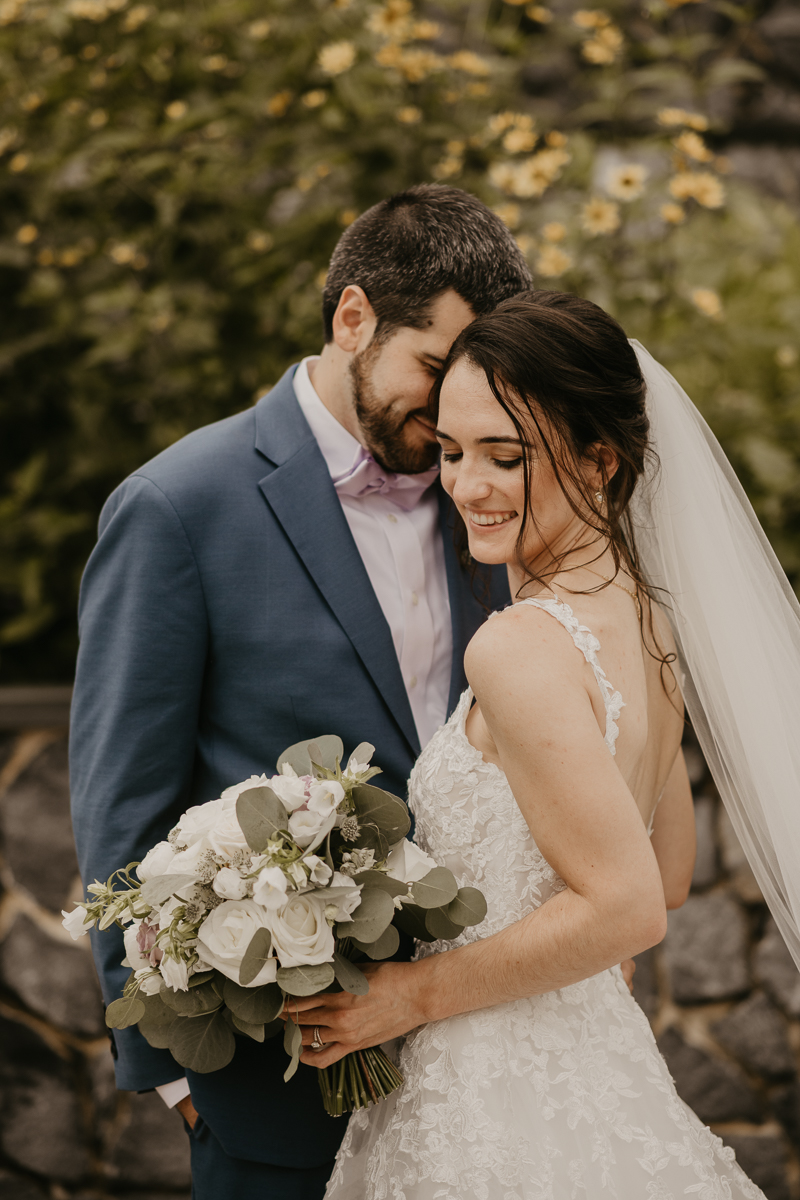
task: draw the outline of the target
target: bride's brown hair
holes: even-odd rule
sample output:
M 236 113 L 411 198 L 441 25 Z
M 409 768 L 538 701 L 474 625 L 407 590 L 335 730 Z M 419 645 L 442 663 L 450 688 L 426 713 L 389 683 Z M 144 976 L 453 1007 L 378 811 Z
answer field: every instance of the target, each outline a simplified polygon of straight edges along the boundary
M 595 535 L 584 546 L 570 547 L 570 553 L 600 545 L 594 563 L 609 546 L 617 572 L 623 567 L 634 582 L 643 618 L 646 609 L 653 639 L 651 608 L 641 600 L 656 598 L 643 575 L 628 507 L 638 480 L 648 465 L 658 467 L 649 444 L 649 422 L 645 406 L 646 384 L 635 353 L 619 323 L 596 304 L 569 293 L 539 290 L 520 293 L 465 327 L 452 346 L 431 397 L 436 412 L 443 380 L 457 362 L 465 359 L 483 372 L 497 401 L 512 422 L 523 446 L 525 506 L 517 542 L 518 563 L 530 581 L 546 586 L 549 580 L 536 574 L 522 556 L 527 523 L 537 524 L 531 508 L 531 446 L 546 453 L 567 502 Z M 597 500 L 596 485 L 589 485 L 580 466 L 588 461 L 600 471 L 602 498 Z M 597 449 L 601 444 L 613 451 L 619 465 L 610 476 Z M 565 555 L 553 554 L 551 577 L 560 569 Z M 586 592 L 598 591 L 609 585 L 605 580 Z M 656 655 L 665 664 L 672 656 Z

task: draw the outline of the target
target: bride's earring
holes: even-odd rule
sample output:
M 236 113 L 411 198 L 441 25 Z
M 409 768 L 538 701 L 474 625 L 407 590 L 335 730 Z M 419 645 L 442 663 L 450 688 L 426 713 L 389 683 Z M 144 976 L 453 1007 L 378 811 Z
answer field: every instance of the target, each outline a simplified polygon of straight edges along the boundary
M 595 498 L 598 504 L 598 505 L 602 504 L 604 500 L 604 494 L 600 491 L 595 492 Z

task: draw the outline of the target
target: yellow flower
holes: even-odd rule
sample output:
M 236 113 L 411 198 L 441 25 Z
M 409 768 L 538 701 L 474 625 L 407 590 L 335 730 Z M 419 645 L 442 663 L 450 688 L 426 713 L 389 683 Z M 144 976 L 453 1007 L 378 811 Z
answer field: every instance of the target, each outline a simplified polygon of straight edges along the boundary
M 616 26 L 609 26 L 599 30 L 595 36 L 583 43 L 581 50 L 583 57 L 589 62 L 595 65 L 606 65 L 613 62 L 622 48 L 624 41 L 621 31 Z
M 567 144 L 567 137 L 562 133 L 558 131 L 550 131 L 545 137 L 545 142 L 547 146 L 555 148 L 561 148 Z
M 395 41 L 390 41 L 380 48 L 375 55 L 375 59 L 378 64 L 385 67 L 392 68 L 398 67 L 403 58 L 403 48 Z
M 545 24 L 550 23 L 553 19 L 553 14 L 551 10 L 543 6 L 535 4 L 529 4 L 525 10 L 527 16 L 531 20 L 541 24 Z
M 592 199 L 582 208 L 581 219 L 582 228 L 591 236 L 614 233 L 621 225 L 620 211 L 618 204 L 597 197 Z
M 520 249 L 527 258 L 536 247 L 535 239 L 529 235 L 525 234 L 520 234 L 515 240 Z
M 712 319 L 719 319 L 722 314 L 722 304 L 719 296 L 714 290 L 705 288 L 694 288 L 691 293 L 691 299 L 697 309 L 702 313 Z
M 419 123 L 423 115 L 422 110 L 415 106 L 406 106 L 398 110 L 397 118 L 401 123 L 411 125 Z
M 433 72 L 443 67 L 444 61 L 440 56 L 430 51 L 420 49 L 401 51 L 398 61 L 394 63 L 409 82 L 420 82 Z
M 17 230 L 16 241 L 23 245 L 28 245 L 35 241 L 39 235 L 39 230 L 34 224 L 25 224 Z
M 417 40 L 430 40 L 439 36 L 441 32 L 441 26 L 435 22 L 428 20 L 422 20 L 414 23 L 411 29 L 411 36 Z
M 566 253 L 553 244 L 542 247 L 534 269 L 541 275 L 547 277 L 559 277 L 573 265 L 573 259 Z
M 265 104 L 265 109 L 268 115 L 279 117 L 283 116 L 286 112 L 292 100 L 292 94 L 289 90 L 284 90 L 273 95 Z M 325 93 L 322 93 L 324 102 Z
M 665 107 L 658 112 L 657 119 L 660 124 L 666 126 L 678 126 L 683 125 L 701 132 L 705 131 L 708 127 L 708 120 L 700 114 L 690 112 L 678 107 Z
M 93 129 L 99 129 L 106 125 L 108 121 L 108 115 L 104 109 L 96 109 L 89 115 L 88 122 L 89 126 Z
M 255 40 L 262 40 L 267 37 L 270 31 L 270 22 L 264 19 L 260 19 L 251 23 L 247 29 L 247 33 L 249 37 Z
M 542 229 L 542 236 L 547 242 L 556 243 L 561 241 L 565 238 L 567 231 L 566 226 L 559 222 L 548 222 Z
M 433 170 L 434 177 L 438 179 L 445 178 L 449 178 L 459 174 L 463 168 L 463 159 L 455 155 L 447 155 L 434 165 Z
M 455 69 L 474 76 L 486 76 L 490 74 L 489 64 L 482 58 L 470 50 L 462 50 L 450 55 L 448 62 Z
M 548 148 L 517 164 L 505 163 L 494 164 L 489 173 L 490 181 L 502 189 L 520 198 L 540 197 L 544 192 L 560 175 L 564 166 L 570 161 L 570 155 L 562 149 Z
M 132 264 L 137 256 L 137 249 L 135 245 L 128 243 L 112 243 L 108 248 L 107 252 L 114 262 L 120 265 Z
M 776 351 L 775 356 L 776 363 L 783 368 L 790 368 L 797 364 L 798 360 L 798 351 L 794 346 L 787 345 L 779 347 Z
M 24 96 L 20 103 L 24 111 L 29 112 L 35 111 L 43 102 L 43 98 L 41 94 L 37 92 L 31 92 Z
M 139 28 L 151 15 L 152 9 L 146 5 L 137 5 L 127 13 L 123 26 L 124 32 L 133 32 Z
M 318 55 L 318 63 L 323 72 L 331 76 L 335 76 L 344 73 L 352 67 L 356 58 L 356 51 L 354 43 L 346 40 L 329 44 L 321 49 Z
M 660 207 L 660 216 L 668 223 L 677 225 L 681 223 L 685 220 L 686 214 L 685 209 L 680 205 L 675 203 L 667 202 Z
M 518 128 L 514 128 L 507 131 L 504 136 L 502 144 L 505 150 L 510 153 L 514 153 L 529 152 L 533 150 L 537 140 L 537 135 L 530 130 Z
M 188 106 L 184 101 L 176 100 L 167 105 L 165 109 L 166 116 L 171 120 L 180 120 L 185 116 L 188 110 Z
M 315 89 L 303 95 L 302 102 L 305 107 L 312 109 L 319 107 L 325 103 L 327 99 L 327 92 L 321 89 Z
M 701 205 L 708 208 L 720 208 L 725 200 L 725 190 L 720 180 L 709 172 L 694 172 L 688 171 L 678 173 L 670 180 L 669 187 L 670 192 L 676 200 L 683 201 L 693 198 Z
M 699 135 L 693 131 L 686 130 L 673 140 L 673 144 L 680 153 L 699 162 L 709 162 L 715 157 Z
M 69 268 L 78 265 L 82 260 L 84 256 L 80 247 L 75 246 L 66 248 L 60 252 L 58 260 L 60 266 Z
M 521 217 L 521 211 L 519 205 L 512 203 L 508 203 L 497 206 L 493 211 L 510 229 L 516 228 L 519 224 Z
M 596 9 L 594 10 L 579 10 L 574 13 L 572 17 L 573 23 L 580 28 L 585 29 L 598 29 L 610 25 L 611 19 L 609 15 L 603 10 Z
M 9 164 L 10 170 L 14 173 L 19 173 L 24 171 L 28 166 L 30 162 L 30 159 L 28 155 L 23 153 L 18 153 L 12 157 Z
M 648 169 L 641 164 L 629 163 L 611 170 L 606 177 L 605 187 L 609 194 L 620 200 L 631 201 L 639 197 L 643 192 L 645 182 L 649 174 Z
M 273 246 L 273 237 L 267 232 L 259 230 L 252 230 L 247 233 L 246 243 L 248 248 L 256 252 L 261 253 L 268 251 Z
M 410 0 L 388 0 L 385 6 L 374 11 L 367 22 L 367 28 L 372 32 L 382 37 L 397 41 L 406 39 L 410 35 L 412 6 Z
M 224 70 L 229 61 L 226 55 L 222 54 L 212 54 L 201 59 L 200 64 L 201 69 L 210 73 L 218 72 Z
M 345 209 L 340 213 L 339 220 L 340 224 L 345 227 L 349 227 L 357 219 L 358 213 L 356 209 Z

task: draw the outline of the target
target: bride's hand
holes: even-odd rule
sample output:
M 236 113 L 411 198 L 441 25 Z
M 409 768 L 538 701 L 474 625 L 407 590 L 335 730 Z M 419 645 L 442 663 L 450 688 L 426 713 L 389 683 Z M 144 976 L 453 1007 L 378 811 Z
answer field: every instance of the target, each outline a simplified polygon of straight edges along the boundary
M 304 1050 L 300 1061 L 321 1068 L 336 1062 L 349 1052 L 378 1045 L 407 1033 L 428 1019 L 418 1000 L 418 964 L 388 962 L 380 964 L 358 964 L 369 978 L 370 991 L 365 996 L 357 996 L 344 992 L 288 1000 L 283 1016 L 290 1016 L 301 1028 Z M 311 1050 L 315 1038 L 315 1030 L 326 1047 L 320 1051 Z

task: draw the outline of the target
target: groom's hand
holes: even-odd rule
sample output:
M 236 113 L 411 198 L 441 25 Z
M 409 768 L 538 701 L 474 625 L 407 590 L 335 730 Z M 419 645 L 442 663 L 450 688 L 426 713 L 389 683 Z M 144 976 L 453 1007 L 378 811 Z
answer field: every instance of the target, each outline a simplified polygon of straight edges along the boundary
M 193 1104 L 192 1100 L 190 1096 L 186 1096 L 182 1100 L 178 1101 L 175 1107 L 183 1117 L 191 1129 L 193 1129 L 197 1120 L 199 1115 Z
M 369 978 L 370 990 L 366 996 L 357 996 L 344 992 L 287 1001 L 284 1018 L 288 1015 L 301 1027 L 304 1050 L 300 1061 L 321 1068 L 331 1065 L 349 1052 L 378 1045 L 403 1035 L 428 1020 L 416 996 L 417 964 L 387 962 L 382 964 L 358 964 Z M 319 1052 L 311 1048 L 317 1031 L 324 1048 Z

